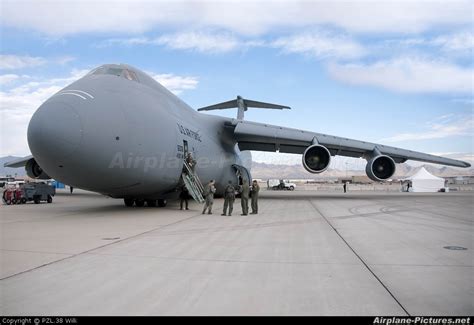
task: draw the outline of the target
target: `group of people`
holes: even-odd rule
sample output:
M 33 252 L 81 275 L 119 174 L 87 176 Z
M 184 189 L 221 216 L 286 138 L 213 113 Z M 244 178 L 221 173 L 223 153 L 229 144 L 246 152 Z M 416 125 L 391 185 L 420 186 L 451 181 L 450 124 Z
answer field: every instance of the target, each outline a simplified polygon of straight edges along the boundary
M 258 214 L 258 199 L 260 188 L 257 181 L 253 180 L 251 187 L 245 180 L 242 185 L 235 187 L 230 180 L 224 191 L 224 197 L 223 216 L 227 215 L 231 217 L 233 210 L 233 206 L 237 193 L 240 193 L 241 199 L 242 215 L 245 216 L 249 214 L 249 198 L 251 198 L 251 207 L 252 211 L 251 214 Z M 216 191 L 214 180 L 210 180 L 206 185 L 202 194 L 205 200 L 204 207 L 202 213 L 203 214 L 207 213 L 212 215 L 212 208 L 214 200 L 214 195 Z M 188 201 L 191 197 L 189 191 L 184 184 L 181 189 L 180 198 L 180 209 L 183 210 L 183 206 L 187 210 L 189 210 L 188 205 Z M 190 170 L 190 176 L 193 176 L 196 164 L 196 162 L 190 153 L 188 153 L 185 158 L 187 165 Z
M 255 179 L 250 187 L 246 181 L 239 187 L 235 187 L 230 180 L 224 191 L 224 197 L 223 216 L 227 215 L 231 217 L 233 210 L 233 206 L 236 198 L 236 194 L 240 192 L 241 198 L 242 215 L 245 216 L 249 214 L 249 199 L 250 197 L 250 206 L 252 211 L 250 214 L 258 214 L 258 200 L 260 187 Z M 212 209 L 214 201 L 214 195 L 216 191 L 215 185 L 215 181 L 211 180 L 204 188 L 203 195 L 205 201 L 202 213 L 203 214 L 207 213 L 212 215 Z M 183 185 L 180 195 L 180 210 L 184 208 L 188 211 L 188 200 L 190 196 L 188 189 Z
M 251 198 L 251 207 L 252 211 L 251 214 L 258 214 L 258 199 L 260 188 L 256 180 L 254 180 L 251 187 L 245 180 L 237 189 L 230 180 L 224 191 L 224 203 L 222 216 L 231 216 L 233 211 L 233 206 L 237 193 L 240 193 L 241 199 L 242 215 L 245 216 L 249 214 L 249 198 Z M 204 208 L 201 214 L 209 213 L 207 214 L 212 214 L 212 209 L 214 197 L 214 193 L 216 192 L 215 181 L 211 180 L 205 187 L 203 194 L 205 201 Z

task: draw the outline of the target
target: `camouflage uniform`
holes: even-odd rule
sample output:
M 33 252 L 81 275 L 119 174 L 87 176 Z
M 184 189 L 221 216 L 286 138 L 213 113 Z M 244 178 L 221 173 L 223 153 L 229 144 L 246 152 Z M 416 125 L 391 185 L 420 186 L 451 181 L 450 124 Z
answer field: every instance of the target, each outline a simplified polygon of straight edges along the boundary
M 240 188 L 241 197 L 242 215 L 248 215 L 248 203 L 250 188 L 247 182 L 244 181 L 243 185 Z
M 206 209 L 208 209 L 208 214 L 212 214 L 212 209 L 214 198 L 214 194 L 216 191 L 216 189 L 213 182 L 209 182 L 205 187 L 203 194 L 205 198 L 205 203 L 204 208 L 202 212 L 202 214 L 205 214 Z
M 183 203 L 185 203 L 185 209 L 188 210 L 188 200 L 190 197 L 189 191 L 185 185 L 184 184 L 181 188 L 181 192 L 179 196 L 180 198 L 180 209 L 183 210 Z
M 253 182 L 252 186 L 251 205 L 252 210 L 252 214 L 257 214 L 258 212 L 258 197 L 260 188 L 257 182 Z
M 227 208 L 229 208 L 229 210 L 228 215 L 231 216 L 233 209 L 233 204 L 235 200 L 235 189 L 234 187 L 230 182 L 225 189 L 224 194 L 224 201 L 223 214 L 221 215 L 226 215 Z
M 195 172 L 195 167 L 197 162 L 194 159 L 191 154 L 192 153 L 188 153 L 187 157 L 186 158 L 186 162 L 193 173 Z

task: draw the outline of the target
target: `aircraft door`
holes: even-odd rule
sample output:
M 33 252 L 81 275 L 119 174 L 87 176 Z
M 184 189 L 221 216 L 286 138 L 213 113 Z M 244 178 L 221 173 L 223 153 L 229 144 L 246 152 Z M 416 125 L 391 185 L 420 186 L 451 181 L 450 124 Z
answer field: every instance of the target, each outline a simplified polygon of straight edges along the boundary
M 183 147 L 184 153 L 184 157 L 187 157 L 188 151 L 189 150 L 188 146 L 188 142 L 185 140 L 183 140 Z
M 233 164 L 232 167 L 236 170 L 236 174 L 239 180 L 239 185 L 242 185 L 244 181 L 245 182 L 250 185 L 251 183 L 251 175 L 248 169 L 242 166 L 235 164 Z

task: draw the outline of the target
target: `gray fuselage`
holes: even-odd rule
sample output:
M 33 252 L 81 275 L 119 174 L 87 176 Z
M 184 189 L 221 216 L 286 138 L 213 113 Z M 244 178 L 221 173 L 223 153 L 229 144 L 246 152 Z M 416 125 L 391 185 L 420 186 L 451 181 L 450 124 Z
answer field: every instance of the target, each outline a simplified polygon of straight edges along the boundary
M 141 71 L 126 65 L 107 65 L 97 69 L 63 89 L 42 104 L 32 117 L 28 129 L 28 142 L 33 156 L 44 171 L 53 178 L 72 186 L 97 192 L 117 198 L 128 197 L 137 197 L 145 199 L 167 198 L 174 195 L 182 173 L 185 152 L 191 152 L 197 161 L 196 172 L 203 183 L 215 178 L 218 191 L 230 180 L 236 184 L 238 180 L 232 164 L 242 165 L 240 154 L 232 135 L 225 126 L 230 119 L 198 113 L 165 88 Z M 100 73 L 99 69 L 109 67 L 127 69 L 134 73 L 134 80 L 115 75 Z

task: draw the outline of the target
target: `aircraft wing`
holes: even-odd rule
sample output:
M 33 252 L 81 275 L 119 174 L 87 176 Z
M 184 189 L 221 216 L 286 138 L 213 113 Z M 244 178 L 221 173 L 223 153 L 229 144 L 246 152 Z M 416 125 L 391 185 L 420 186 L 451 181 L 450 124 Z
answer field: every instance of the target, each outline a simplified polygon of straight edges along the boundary
M 466 168 L 472 166 L 466 162 L 408 150 L 362 141 L 318 133 L 283 127 L 234 119 L 228 125 L 234 128 L 234 137 L 238 142 L 240 150 L 246 150 L 263 151 L 302 154 L 312 144 L 317 143 L 327 148 L 333 156 L 338 155 L 352 157 L 368 157 L 377 149 L 381 154 L 389 156 L 397 163 L 402 163 L 408 160 L 413 160 L 430 163 Z
M 16 159 L 6 163 L 4 163 L 4 167 L 18 168 L 21 167 L 25 166 L 28 161 L 34 157 L 31 155 L 26 157 Z

